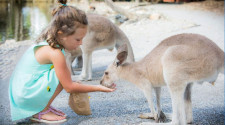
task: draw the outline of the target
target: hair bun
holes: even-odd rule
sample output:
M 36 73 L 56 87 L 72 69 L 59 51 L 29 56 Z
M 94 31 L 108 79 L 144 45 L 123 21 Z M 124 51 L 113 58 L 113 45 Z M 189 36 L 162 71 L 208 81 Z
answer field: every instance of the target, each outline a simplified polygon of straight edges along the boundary
M 58 0 L 58 3 L 65 4 L 67 3 L 67 0 Z

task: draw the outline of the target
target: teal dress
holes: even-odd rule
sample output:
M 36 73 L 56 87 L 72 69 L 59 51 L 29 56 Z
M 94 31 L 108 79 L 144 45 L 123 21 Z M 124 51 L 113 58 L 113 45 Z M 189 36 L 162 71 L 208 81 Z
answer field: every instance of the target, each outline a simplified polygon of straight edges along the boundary
M 38 47 L 44 46 L 49 44 L 46 42 L 41 42 L 41 43 L 31 46 L 24 54 L 17 65 L 10 79 L 9 90 L 9 98 L 10 102 L 11 114 L 12 121 L 18 120 L 29 117 L 37 113 L 38 113 L 44 109 L 53 95 L 59 83 L 59 81 L 56 75 L 55 70 L 53 64 L 39 64 L 36 59 L 34 55 L 34 50 Z M 62 52 L 65 56 L 65 53 L 63 49 Z

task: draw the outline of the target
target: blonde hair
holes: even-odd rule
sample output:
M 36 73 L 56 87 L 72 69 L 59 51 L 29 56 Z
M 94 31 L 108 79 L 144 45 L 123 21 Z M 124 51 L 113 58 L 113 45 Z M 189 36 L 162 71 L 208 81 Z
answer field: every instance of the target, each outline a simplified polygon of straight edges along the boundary
M 88 23 L 86 15 L 83 11 L 80 10 L 75 7 L 66 5 L 67 1 L 68 0 L 59 0 L 57 1 L 61 4 L 58 7 L 54 8 L 52 12 L 52 16 L 53 16 L 51 21 L 48 25 L 43 31 L 37 39 L 36 42 L 38 43 L 44 40 L 46 40 L 51 47 L 60 49 L 64 48 L 60 43 L 57 36 L 59 31 L 62 31 L 64 35 L 68 36 L 71 35 L 76 32 L 76 29 L 82 27 L 82 28 L 88 25 Z

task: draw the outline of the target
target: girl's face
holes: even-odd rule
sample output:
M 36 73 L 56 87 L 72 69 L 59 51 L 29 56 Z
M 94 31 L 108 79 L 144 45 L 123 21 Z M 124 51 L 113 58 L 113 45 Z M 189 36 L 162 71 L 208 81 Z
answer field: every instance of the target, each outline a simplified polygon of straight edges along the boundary
M 61 43 L 64 47 L 65 49 L 70 51 L 75 49 L 81 45 L 82 45 L 82 40 L 86 34 L 87 30 L 87 27 L 83 27 L 85 28 L 79 28 L 75 30 L 77 31 L 73 34 L 68 36 L 62 36 L 60 42 L 61 40 Z

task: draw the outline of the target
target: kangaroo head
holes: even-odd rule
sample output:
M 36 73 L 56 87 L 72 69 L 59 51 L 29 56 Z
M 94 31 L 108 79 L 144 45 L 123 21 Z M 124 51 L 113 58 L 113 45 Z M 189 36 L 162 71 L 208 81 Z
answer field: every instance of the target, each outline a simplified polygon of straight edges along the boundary
M 113 85 L 115 81 L 119 80 L 119 70 L 121 66 L 125 61 L 127 57 L 128 53 L 127 45 L 125 44 L 121 46 L 120 46 L 118 50 L 116 58 L 114 62 L 108 66 L 104 73 L 104 74 L 100 82 L 101 85 L 111 88 Z

